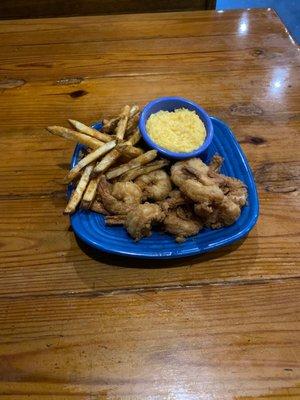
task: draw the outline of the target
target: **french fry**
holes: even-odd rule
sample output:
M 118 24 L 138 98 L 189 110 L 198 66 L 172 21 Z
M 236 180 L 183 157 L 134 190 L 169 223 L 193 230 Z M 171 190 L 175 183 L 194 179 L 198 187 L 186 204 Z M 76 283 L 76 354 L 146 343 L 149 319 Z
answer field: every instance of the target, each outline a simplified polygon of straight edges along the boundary
M 73 192 L 66 207 L 64 211 L 64 214 L 70 214 L 74 212 L 81 199 L 84 192 L 88 184 L 90 176 L 92 172 L 94 166 L 92 165 L 88 165 L 85 169 L 77 185 L 77 186 Z
M 120 158 L 121 154 L 115 147 L 114 149 L 105 155 L 99 163 L 97 163 L 95 168 L 93 172 L 94 175 L 104 172 L 110 167 Z
M 170 163 L 166 160 L 158 160 L 160 161 L 155 161 L 146 165 L 141 167 L 137 167 L 125 173 L 120 177 L 120 181 L 131 181 L 137 178 L 138 176 L 150 173 L 151 172 L 162 168 L 168 165 Z
M 111 150 L 116 146 L 116 141 L 110 141 L 92 152 L 79 161 L 77 165 L 73 168 L 71 169 L 67 175 L 64 180 L 67 183 L 71 182 L 80 172 L 85 166 L 91 163 L 107 153 Z
M 146 164 L 150 162 L 154 159 L 155 159 L 157 155 L 157 151 L 155 150 L 151 150 L 133 159 L 127 163 L 119 166 L 109 171 L 106 175 L 107 179 L 111 179 L 115 178 L 132 169 Z
M 140 110 L 138 105 L 134 104 L 136 105 L 131 106 L 129 114 L 129 118 L 131 118 L 136 115 L 139 111 Z
M 130 113 L 130 106 L 128 105 L 126 105 L 123 110 L 121 116 L 121 117 L 116 128 L 116 137 L 118 140 L 122 140 L 124 137 L 128 120 Z
M 137 114 L 136 114 L 131 118 L 129 118 L 126 129 L 125 136 L 127 136 L 131 134 L 137 127 L 140 115 L 139 111 Z
M 130 143 L 133 147 L 137 142 L 138 144 L 138 142 L 141 138 L 140 132 L 138 128 L 136 128 L 133 132 L 131 136 L 127 139 L 126 143 Z
M 122 158 L 123 159 L 127 160 L 124 162 L 127 162 L 132 159 L 137 157 L 143 154 L 145 152 L 141 148 L 135 147 L 131 145 L 126 145 L 126 143 L 123 143 L 119 149 L 118 147 L 118 149 L 121 154 Z
M 122 115 L 122 113 L 116 117 L 113 118 L 108 120 L 106 119 L 103 120 L 103 126 L 101 129 L 102 132 L 109 133 L 113 133 L 117 126 L 120 119 L 121 119 Z M 137 105 L 133 105 L 130 110 L 129 113 L 129 118 L 132 118 L 135 114 L 139 112 L 139 108 Z
M 101 176 L 98 176 L 98 177 L 91 179 L 86 189 L 81 202 L 81 207 L 85 209 L 89 209 L 95 198 L 97 193 L 97 189 L 99 182 Z
M 109 120 L 103 120 L 103 125 L 101 129 L 102 132 L 107 133 L 113 133 L 121 117 L 119 116 L 114 118 L 113 118 Z
M 75 140 L 75 141 L 85 145 L 93 149 L 96 149 L 104 144 L 103 143 L 97 139 L 88 136 L 79 132 L 72 130 L 71 129 L 58 126 L 50 126 L 46 128 L 49 132 L 55 135 L 63 137 L 67 139 Z
M 105 143 L 109 142 L 112 140 L 110 135 L 104 133 L 88 126 L 78 121 L 72 119 L 68 119 L 69 123 L 74 127 L 80 132 L 87 135 L 99 140 Z
M 90 207 L 90 211 L 91 210 L 100 214 L 107 215 L 109 215 L 109 212 L 106 210 L 101 202 L 97 200 L 94 200 Z

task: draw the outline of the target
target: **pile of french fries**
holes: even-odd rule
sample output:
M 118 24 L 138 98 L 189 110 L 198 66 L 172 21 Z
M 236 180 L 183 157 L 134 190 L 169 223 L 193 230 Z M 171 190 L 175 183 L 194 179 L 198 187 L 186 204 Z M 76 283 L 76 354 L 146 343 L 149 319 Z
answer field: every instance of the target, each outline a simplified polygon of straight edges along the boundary
M 75 187 L 64 211 L 65 214 L 73 214 L 78 207 L 92 210 L 100 213 L 105 214 L 106 212 L 101 203 L 97 199 L 97 190 L 101 175 L 105 174 L 107 180 L 116 181 L 130 181 L 141 175 L 161 168 L 167 164 L 167 160 L 160 160 L 152 161 L 158 156 L 155 150 L 145 151 L 136 145 L 141 139 L 138 124 L 140 113 L 139 108 L 136 104 L 132 106 L 126 105 L 116 117 L 107 120 L 103 120 L 103 126 L 101 132 L 78 121 L 70 119 L 68 120 L 73 129 L 57 126 L 50 126 L 46 128 L 50 133 L 81 143 L 86 146 L 86 152 L 75 167 L 70 170 L 64 180 L 68 185 L 71 181 L 75 183 Z

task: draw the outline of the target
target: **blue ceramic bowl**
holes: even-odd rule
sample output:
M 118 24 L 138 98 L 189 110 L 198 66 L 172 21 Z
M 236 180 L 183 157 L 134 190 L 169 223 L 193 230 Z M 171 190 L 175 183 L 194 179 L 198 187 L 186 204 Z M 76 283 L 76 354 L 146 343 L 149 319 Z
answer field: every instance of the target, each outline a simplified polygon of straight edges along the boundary
M 148 103 L 143 110 L 139 122 L 140 131 L 144 139 L 149 146 L 157 150 L 164 157 L 176 159 L 184 159 L 198 156 L 206 150 L 212 141 L 213 135 L 213 126 L 209 115 L 200 107 L 195 103 L 189 100 L 179 97 L 163 97 L 154 100 Z M 184 108 L 196 112 L 204 124 L 206 131 L 206 137 L 204 143 L 197 149 L 187 153 L 184 152 L 180 153 L 170 151 L 160 146 L 152 140 L 147 131 L 146 127 L 146 123 L 151 114 L 155 113 L 161 110 L 168 111 L 173 111 L 179 108 Z

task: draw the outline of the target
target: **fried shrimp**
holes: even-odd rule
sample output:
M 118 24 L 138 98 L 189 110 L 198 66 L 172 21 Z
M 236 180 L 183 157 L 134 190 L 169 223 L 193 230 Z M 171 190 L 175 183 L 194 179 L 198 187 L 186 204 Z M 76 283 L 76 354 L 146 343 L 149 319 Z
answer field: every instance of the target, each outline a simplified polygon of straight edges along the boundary
M 225 196 L 221 202 L 217 204 L 200 203 L 194 205 L 194 210 L 196 214 L 204 224 L 207 228 L 208 227 L 215 229 L 230 225 L 232 224 L 239 218 L 241 211 L 240 207 L 230 199 Z
M 134 182 L 139 186 L 142 191 L 144 200 L 149 199 L 156 201 L 160 201 L 166 198 L 172 189 L 171 181 L 168 175 L 165 171 L 160 169 L 140 176 Z
M 160 202 L 159 203 L 160 206 L 164 212 L 166 212 L 179 206 L 184 204 L 189 200 L 187 199 L 186 199 L 178 189 L 175 189 L 170 192 L 167 198 Z
M 166 231 L 174 235 L 176 242 L 184 242 L 187 237 L 195 235 L 202 229 L 203 225 L 187 207 L 182 207 L 180 206 L 173 210 L 169 211 L 164 221 L 164 226 Z
M 176 186 L 180 187 L 182 183 L 184 183 L 187 179 L 191 179 L 194 178 L 193 175 L 186 170 L 186 161 L 178 161 L 180 162 L 176 162 L 171 168 L 171 179 Z
M 192 200 L 197 203 L 208 201 L 210 202 L 213 201 L 218 202 L 223 201 L 224 195 L 221 189 L 216 185 L 205 185 L 200 182 L 191 179 L 187 179 L 180 187 L 180 191 L 181 190 L 183 194 Z
M 225 195 L 236 204 L 241 207 L 245 205 L 247 200 L 247 190 L 244 183 L 238 179 L 221 175 L 222 179 L 222 184 L 221 182 L 220 187 Z
M 208 166 L 209 166 L 209 171 L 217 172 L 218 173 L 223 163 L 223 157 L 220 156 L 216 154 L 217 155 L 214 155 L 211 161 Z
M 191 158 L 191 159 L 183 161 L 178 162 L 173 165 L 171 169 L 171 178 L 174 183 L 180 188 L 183 183 L 190 179 L 201 182 L 204 185 L 214 185 L 214 181 L 209 175 L 209 167 L 205 164 L 198 158 Z
M 113 185 L 111 194 L 118 200 L 123 201 L 128 204 L 131 203 L 138 204 L 142 201 L 141 200 L 142 193 L 139 187 L 135 183 L 131 182 L 117 182 Z
M 102 202 L 106 210 L 113 214 L 127 214 L 130 210 L 138 205 L 141 201 L 142 193 L 139 187 L 135 184 L 131 182 L 116 182 L 111 188 L 109 184 L 103 175 L 100 179 L 99 186 L 98 190 L 101 197 Z
M 157 204 L 145 203 L 144 204 L 140 204 L 132 210 L 128 212 L 124 225 L 130 235 L 137 241 L 143 237 L 151 236 L 151 230 L 152 226 L 156 223 L 163 222 L 165 215 L 161 209 Z

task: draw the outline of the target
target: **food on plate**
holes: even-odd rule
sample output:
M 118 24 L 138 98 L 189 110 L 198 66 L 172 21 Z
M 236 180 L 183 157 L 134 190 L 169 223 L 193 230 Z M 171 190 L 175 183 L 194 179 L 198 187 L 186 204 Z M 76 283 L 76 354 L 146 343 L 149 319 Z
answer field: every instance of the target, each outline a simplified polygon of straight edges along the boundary
M 63 213 L 72 214 L 78 207 L 104 215 L 106 224 L 110 226 L 123 225 L 131 237 L 136 241 L 149 236 L 155 227 L 175 237 L 176 242 L 181 243 L 189 237 L 196 235 L 204 228 L 216 229 L 233 224 L 239 218 L 242 207 L 247 203 L 247 187 L 238 179 L 219 173 L 224 159 L 216 154 L 208 165 L 198 157 L 172 163 L 167 160 L 159 158 L 156 150 L 148 150 L 144 147 L 136 147 L 136 144 L 141 142 L 141 137 L 138 127 L 139 107 L 126 105 L 118 116 L 104 121 L 103 127 L 100 132 L 76 120 L 68 120 L 77 131 L 62 127 L 54 126 L 46 128 L 53 134 L 77 141 L 86 146 L 81 155 L 78 163 L 70 170 L 65 179 L 67 183 L 72 182 L 73 192 Z M 185 132 L 190 132 L 195 123 L 186 115 L 191 111 L 181 109 L 169 114 L 176 114 L 175 132 L 180 121 L 184 121 Z M 166 128 L 165 132 L 170 132 L 170 125 L 161 123 L 163 117 L 158 125 Z M 183 134 L 181 149 L 186 147 L 187 139 Z M 176 142 L 174 138 L 170 141 Z M 193 117 L 197 116 L 192 112 Z
M 96 177 L 91 179 L 86 189 L 81 202 L 81 207 L 85 209 L 89 209 L 94 200 L 95 200 L 99 183 L 100 179 L 100 175 Z
M 124 225 L 130 235 L 137 241 L 143 237 L 147 237 L 151 235 L 151 230 L 154 225 L 163 222 L 165 215 L 159 206 L 159 205 L 152 203 L 146 203 L 139 205 L 128 213 L 125 220 Z
M 74 127 L 80 132 L 97 139 L 105 143 L 108 142 L 110 142 L 112 139 L 113 138 L 109 135 L 99 131 L 80 122 L 72 119 L 68 119 L 69 123 Z
M 116 182 L 113 186 L 108 182 L 104 176 L 101 176 L 99 182 L 99 187 L 98 191 L 103 204 L 106 210 L 113 214 L 119 214 L 123 215 L 128 213 L 132 208 L 137 206 L 141 202 L 142 194 L 141 190 L 135 183 L 131 182 Z
M 126 105 L 122 111 L 121 116 L 121 117 L 118 122 L 116 129 L 116 138 L 120 140 L 122 140 L 123 139 L 125 134 L 126 128 L 128 122 L 130 110 L 130 106 L 128 105 Z
M 168 174 L 164 170 L 160 169 L 139 176 L 134 182 L 139 186 L 142 191 L 143 195 L 143 200 L 152 200 L 157 201 L 164 200 L 172 190 L 172 186 L 170 178 Z
M 80 172 L 85 166 L 91 163 L 107 153 L 111 150 L 116 146 L 116 141 L 110 141 L 97 149 L 90 153 L 79 161 L 77 165 L 73 168 L 70 171 L 66 177 L 65 180 L 66 183 L 71 182 Z
M 203 143 L 206 136 L 206 132 L 204 124 L 195 111 L 193 111 L 183 108 L 172 111 L 164 111 L 162 110 L 150 115 L 146 123 L 146 128 L 149 135 L 153 141 L 163 148 L 178 153 L 186 153 L 198 149 Z
M 87 146 L 88 147 L 92 149 L 96 149 L 100 146 L 104 144 L 104 143 L 100 141 L 85 134 L 72 130 L 71 129 L 58 126 L 51 126 L 46 128 L 51 133 L 55 135 L 63 137 L 67 139 L 73 140 Z
M 199 231 L 203 228 L 203 224 L 200 221 L 187 206 L 179 206 L 174 209 L 172 209 L 168 212 L 164 220 L 164 225 L 166 232 L 173 234 L 175 236 L 175 240 L 180 243 L 185 241 L 187 237 L 193 236 L 199 233 Z
M 105 209 L 103 205 L 100 201 L 96 199 L 96 200 L 93 201 L 90 207 L 90 211 L 91 210 L 97 213 L 105 215 L 110 215 L 108 211 Z
M 82 197 L 87 186 L 88 185 L 90 176 L 93 170 L 93 166 L 92 164 L 87 166 L 86 167 L 75 189 L 72 194 L 66 207 L 64 211 L 65 214 L 69 214 L 74 212 Z
M 144 166 L 133 168 L 135 169 L 130 170 L 122 175 L 120 178 L 121 181 L 128 181 L 133 180 L 139 176 L 145 174 L 147 174 L 153 171 L 160 169 L 170 164 L 167 160 L 158 160 L 160 161 L 155 161 Z
M 116 178 L 126 172 L 136 167 L 138 167 L 146 164 L 155 159 L 157 155 L 157 151 L 155 150 L 151 150 L 133 159 L 127 163 L 114 168 L 109 171 L 108 171 L 106 175 L 108 180 L 109 179 Z

